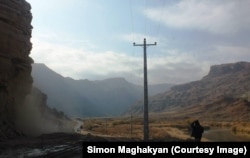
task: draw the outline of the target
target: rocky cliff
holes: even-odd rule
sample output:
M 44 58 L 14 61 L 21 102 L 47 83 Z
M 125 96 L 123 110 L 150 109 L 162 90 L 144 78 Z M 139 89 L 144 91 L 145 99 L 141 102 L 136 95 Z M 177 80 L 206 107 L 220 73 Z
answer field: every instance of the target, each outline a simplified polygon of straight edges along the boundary
M 31 68 L 32 59 L 29 56 L 32 45 L 30 41 L 31 35 L 32 26 L 31 25 L 32 15 L 30 11 L 32 7 L 24 0 L 0 0 L 0 137 L 9 137 L 16 136 L 22 133 L 15 128 L 15 108 L 22 105 L 24 101 L 26 95 L 30 93 L 32 85 Z
M 32 46 L 30 41 L 32 28 L 31 23 L 32 20 L 31 7 L 25 0 L 0 0 L 0 139 L 11 138 L 22 135 L 38 135 L 43 133 L 60 132 L 73 132 L 73 122 L 61 112 L 59 112 L 55 109 L 49 108 L 46 104 L 47 99 L 46 95 L 36 88 L 32 87 L 33 80 L 31 74 L 33 60 L 29 56 Z
M 235 63 L 230 63 L 226 64 L 218 65 L 211 66 L 209 74 L 203 78 L 209 78 L 216 77 L 224 75 L 228 75 L 233 74 L 238 72 L 247 71 L 245 72 L 250 71 L 250 64 L 247 62 L 239 62 Z

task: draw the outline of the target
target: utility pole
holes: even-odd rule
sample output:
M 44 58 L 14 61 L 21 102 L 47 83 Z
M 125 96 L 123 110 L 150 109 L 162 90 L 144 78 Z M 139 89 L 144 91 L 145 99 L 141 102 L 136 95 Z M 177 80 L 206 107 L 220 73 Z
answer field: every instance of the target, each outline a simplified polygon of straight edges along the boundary
M 148 91 L 147 74 L 147 52 L 146 54 L 147 46 L 157 45 L 156 41 L 154 44 L 147 44 L 146 42 L 146 38 L 144 38 L 144 42 L 143 44 L 139 44 L 133 43 L 134 46 L 143 46 L 144 54 L 144 141 L 148 141 L 149 139 L 149 133 L 148 112 Z
M 132 139 L 133 129 L 133 124 L 132 120 L 133 122 L 132 117 L 132 113 L 131 111 L 130 124 L 130 134 Z

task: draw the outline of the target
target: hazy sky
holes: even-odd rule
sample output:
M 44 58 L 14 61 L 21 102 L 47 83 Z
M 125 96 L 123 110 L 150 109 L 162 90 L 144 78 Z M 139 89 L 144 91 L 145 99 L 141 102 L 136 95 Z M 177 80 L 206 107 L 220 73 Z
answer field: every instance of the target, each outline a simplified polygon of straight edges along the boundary
M 152 43 L 157 42 L 157 46 L 151 46 L 147 48 L 148 58 L 148 80 L 150 84 L 159 83 L 182 83 L 190 81 L 198 80 L 208 73 L 211 65 L 240 61 L 250 61 L 250 8 L 250 0 L 26 0 L 32 5 L 33 22 L 32 20 L 33 30 L 32 37 L 33 49 L 30 55 L 36 63 L 44 63 L 53 70 L 63 75 L 77 79 L 99 80 L 114 77 L 125 77 L 128 81 L 136 83 L 142 83 L 143 71 L 143 47 L 134 47 L 132 43 L 142 44 L 145 37 L 148 43 Z

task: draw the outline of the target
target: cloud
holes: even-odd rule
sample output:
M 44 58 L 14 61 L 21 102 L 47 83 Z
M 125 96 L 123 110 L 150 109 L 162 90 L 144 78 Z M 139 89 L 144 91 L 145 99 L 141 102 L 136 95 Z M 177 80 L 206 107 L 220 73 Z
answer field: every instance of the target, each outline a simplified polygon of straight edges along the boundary
M 247 61 L 250 61 L 250 46 L 246 46 L 242 47 L 243 46 L 224 45 L 217 45 L 216 44 L 215 49 L 216 54 L 214 53 L 218 61 L 227 62 Z
M 200 59 L 187 52 L 183 52 L 176 50 L 168 50 L 168 53 L 161 57 L 151 58 L 148 59 L 149 74 L 149 80 L 154 83 L 173 83 L 177 84 L 184 83 L 191 81 L 198 80 L 203 76 L 207 74 L 210 66 L 207 62 L 200 61 Z
M 34 59 L 36 63 L 44 63 L 59 74 L 77 79 L 83 79 L 98 80 L 115 77 L 124 77 L 129 81 L 134 83 L 141 84 L 143 83 L 143 60 L 142 56 L 134 56 L 119 52 L 111 51 L 113 50 L 102 51 L 95 49 L 91 49 L 94 47 L 76 47 L 74 45 L 69 45 L 68 42 L 53 40 L 53 38 L 59 39 L 54 36 L 36 36 L 36 38 L 32 38 L 33 46 L 31 57 Z M 167 82 L 176 83 L 180 83 L 191 80 L 191 78 L 195 79 L 200 78 L 200 73 L 197 73 L 197 69 L 202 66 L 196 64 L 197 62 L 195 58 L 191 57 L 186 53 L 179 52 L 178 50 L 169 50 L 167 56 L 162 56 L 148 57 L 148 61 L 149 83 L 152 84 Z M 197 75 L 189 75 L 183 76 L 183 73 L 192 72 L 196 71 Z M 189 64 L 190 68 L 186 68 L 185 64 Z M 56 43 L 51 41 L 58 41 Z
M 209 67 L 206 67 L 206 71 L 205 71 L 201 68 L 204 67 L 203 63 L 197 64 L 197 62 L 195 63 L 187 63 L 183 62 L 179 63 L 178 62 L 174 63 L 164 64 L 168 67 L 161 66 L 163 67 L 155 69 L 150 69 L 148 75 L 149 73 L 149 80 L 154 83 L 172 83 L 177 84 L 186 83 L 192 81 L 201 79 L 201 77 L 206 75 Z
M 181 0 L 174 4 L 170 5 L 166 5 L 159 8 L 151 8 L 144 10 L 144 14 L 153 21 L 157 21 L 162 23 L 169 27 L 181 29 L 195 29 L 207 31 L 217 34 L 233 34 L 241 31 L 242 30 L 249 29 L 250 23 L 250 18 L 247 17 L 250 13 L 249 7 L 250 5 L 250 1 L 246 0 L 234 1 L 236 0 L 224 0 L 220 1 L 214 0 L 205 1 L 197 0 L 191 0 L 187 1 L 185 0 Z
M 106 76 L 111 74 L 115 74 L 125 72 L 129 72 L 133 67 L 136 63 L 141 62 L 136 58 L 131 57 L 125 54 L 107 50 L 108 51 L 102 51 L 94 49 L 91 44 L 86 44 L 92 46 L 88 47 L 76 47 L 75 44 L 68 44 L 69 42 L 64 42 L 62 41 L 58 43 L 52 42 L 57 40 L 50 40 L 39 37 L 37 38 L 32 38 L 33 48 L 31 56 L 35 61 L 37 63 L 44 63 L 54 70 L 63 75 L 63 76 L 67 76 L 79 79 L 83 79 L 83 77 L 96 76 Z M 74 41 L 70 42 L 74 43 Z
M 141 84 L 143 83 L 143 60 L 142 56 L 127 54 L 123 52 L 117 52 L 113 50 L 105 50 L 101 51 L 97 46 L 95 46 L 88 41 L 60 40 L 61 38 L 54 36 L 45 35 L 41 36 L 36 36 L 36 38 L 32 38 L 33 46 L 31 57 L 38 63 L 44 63 L 59 74 L 77 79 L 83 79 L 98 80 L 115 77 L 124 77 L 129 81 L 134 83 Z M 207 74 L 211 65 L 215 64 L 219 64 L 227 62 L 234 62 L 246 59 L 250 60 L 249 55 L 249 48 L 245 47 L 226 45 L 217 45 L 211 46 L 212 48 L 203 52 L 195 52 L 194 50 L 186 51 L 178 49 L 179 48 L 173 49 L 167 48 L 163 45 L 158 49 L 162 52 L 156 54 L 148 53 L 148 80 L 150 84 L 163 83 L 184 83 L 190 81 L 198 80 L 199 79 Z M 123 36 L 124 40 L 131 41 L 131 35 Z M 139 39 L 143 36 L 136 34 L 135 36 Z M 86 45 L 79 45 L 82 41 Z

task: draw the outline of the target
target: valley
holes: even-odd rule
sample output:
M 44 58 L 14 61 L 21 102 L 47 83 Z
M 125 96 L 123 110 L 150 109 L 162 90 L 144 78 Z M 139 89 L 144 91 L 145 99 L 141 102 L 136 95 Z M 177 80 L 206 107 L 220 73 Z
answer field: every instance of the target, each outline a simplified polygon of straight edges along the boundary
M 155 141 L 192 141 L 190 134 L 190 123 L 194 120 L 198 119 L 206 129 L 202 141 L 220 141 L 216 135 L 214 131 L 219 131 L 226 129 L 228 135 L 232 134 L 231 137 L 236 139 L 230 139 L 229 136 L 221 141 L 235 141 L 239 135 L 250 135 L 249 123 L 250 119 L 250 101 L 249 97 L 250 87 L 249 73 L 250 67 L 250 63 L 246 62 L 238 62 L 236 63 L 231 63 L 211 66 L 209 73 L 200 80 L 178 85 L 172 85 L 172 87 L 166 87 L 164 92 L 159 91 L 149 98 L 149 127 L 151 132 L 150 136 L 150 140 Z M 121 106 L 124 102 L 130 100 L 130 104 L 119 116 L 99 115 L 100 116 L 83 117 L 75 115 L 78 119 L 77 123 L 82 122 L 82 128 L 75 131 L 80 134 L 114 138 L 126 138 L 139 141 L 143 141 L 143 100 L 139 100 L 141 95 L 138 92 L 142 87 L 134 85 L 121 78 L 116 78 L 98 81 L 80 80 L 75 80 L 68 78 L 64 78 L 51 70 L 44 65 L 38 64 L 34 64 L 33 76 L 35 80 L 35 85 L 44 85 L 40 88 L 48 91 L 46 84 L 38 77 L 40 73 L 47 77 L 43 81 L 49 81 L 48 84 L 52 86 L 52 84 L 61 80 L 67 84 L 69 91 L 78 91 L 81 97 L 91 100 L 91 97 L 104 102 L 95 102 L 95 105 L 102 105 L 102 107 L 91 106 L 92 109 L 96 108 L 102 111 L 104 107 L 109 111 L 109 107 L 105 105 L 105 101 L 108 97 L 112 104 Z M 133 100 L 128 99 L 128 93 L 135 98 Z M 83 111 L 88 112 L 89 109 L 85 107 Z M 248 136 L 242 138 L 249 141 Z M 117 106 L 113 106 L 113 110 L 116 110 Z M 54 93 L 49 93 L 52 98 Z M 99 94 L 102 99 L 98 98 Z M 129 101 L 125 103 L 129 105 Z M 117 89 L 121 90 L 119 93 Z
M 86 135 L 98 136 L 116 138 L 129 138 L 133 141 L 143 141 L 143 116 L 126 116 L 128 117 L 112 118 L 91 118 L 82 120 L 84 124 L 83 129 L 79 133 Z M 194 141 L 194 138 L 190 136 L 191 134 L 191 129 L 190 124 L 198 117 L 190 117 L 188 118 L 184 115 L 180 117 L 180 114 L 176 115 L 173 113 L 170 115 L 166 113 L 159 114 L 149 114 L 149 141 L 175 141 L 179 142 Z M 249 128 L 250 124 L 250 121 L 245 121 L 239 122 L 235 121 L 218 121 L 215 119 L 208 119 L 200 118 L 199 120 L 201 124 L 205 130 L 201 141 L 206 142 L 212 141 L 213 142 L 218 142 L 223 141 L 227 142 L 234 141 L 250 141 L 250 132 Z M 245 129 L 245 131 L 235 130 L 237 128 Z
M 250 85 L 249 30 L 247 18 L 238 20 L 248 15 L 250 2 L 225 1 L 221 2 L 181 1 L 113 1 L 85 1 L 77 0 L 64 2 L 55 0 L 50 2 L 33 0 L 0 0 L 0 158 L 25 157 L 25 158 L 44 157 L 76 158 L 82 156 L 82 144 L 88 142 L 142 142 L 148 139 L 144 138 L 145 124 L 149 124 L 149 142 L 194 142 L 191 132 L 190 124 L 195 120 L 199 120 L 204 129 L 203 136 L 200 142 L 227 142 L 250 141 Z M 148 86 L 149 105 L 145 107 L 143 93 L 148 90 L 143 84 L 156 83 Z M 143 62 L 140 51 L 132 46 L 143 46 Z M 150 113 L 148 122 L 143 119 L 146 110 Z M 158 45 L 149 52 L 147 57 L 147 46 Z M 144 44 L 134 44 L 140 42 L 144 38 Z M 151 39 L 156 43 L 151 45 Z
M 49 107 L 58 109 L 66 114 L 71 117 L 104 117 L 119 116 L 126 112 L 133 103 L 143 98 L 143 86 L 133 84 L 127 81 L 123 78 L 110 78 L 102 80 L 91 81 L 87 79 L 76 80 L 68 77 L 64 77 L 51 69 L 44 64 L 34 63 L 36 64 L 32 64 L 32 72 L 31 74 L 34 80 L 33 85 L 38 88 L 44 93 L 48 95 L 47 102 Z M 149 95 L 155 95 L 167 91 L 174 84 L 169 84 L 165 84 L 153 85 L 149 85 Z
M 41 116 L 46 118 L 50 118 L 49 122 L 53 122 L 52 126 L 57 124 L 61 126 L 53 131 L 46 132 L 47 125 L 42 128 L 43 133 L 35 136 L 31 136 L 21 137 L 10 140 L 4 139 L 0 144 L 2 154 L 10 158 L 12 153 L 26 156 L 27 157 L 47 157 L 62 156 L 78 157 L 81 153 L 81 143 L 92 141 L 118 142 L 122 141 L 137 142 L 143 141 L 143 101 L 138 98 L 134 97 L 134 104 L 131 103 L 127 108 L 120 111 L 120 115 L 116 116 L 104 115 L 102 114 L 98 116 L 95 110 L 100 110 L 99 113 L 104 108 L 109 111 L 105 104 L 99 103 L 103 106 L 102 109 L 96 107 L 90 100 L 97 94 L 101 94 L 103 101 L 110 94 L 109 98 L 119 97 L 116 101 L 113 99 L 109 100 L 115 105 L 119 105 L 128 99 L 126 94 L 132 94 L 130 90 L 134 91 L 143 87 L 138 87 L 129 83 L 122 78 L 109 79 L 101 81 L 75 80 L 63 77 L 53 72 L 45 67 L 44 71 L 49 71 L 51 75 L 45 75 L 41 77 L 39 83 L 35 78 L 34 83 L 42 88 L 51 87 L 46 95 L 34 88 L 31 95 L 34 100 L 40 99 L 39 111 L 48 111 Z M 211 142 L 250 141 L 250 125 L 249 74 L 250 63 L 244 62 L 234 63 L 212 66 L 209 74 L 200 80 L 180 85 L 173 86 L 164 92 L 160 92 L 150 97 L 149 108 L 149 141 L 158 142 L 193 142 L 194 138 L 190 136 L 191 130 L 190 125 L 193 121 L 198 119 L 205 130 L 201 142 Z M 46 98 L 52 100 L 56 98 L 57 100 L 72 105 L 60 104 L 53 108 L 46 105 Z M 38 128 L 40 119 L 35 115 L 31 119 L 38 118 L 37 122 L 33 122 L 32 127 Z M 71 110 L 69 116 L 60 110 L 64 112 L 67 108 Z M 84 104 L 77 105 L 70 97 Z M 72 113 L 72 109 L 78 111 L 80 115 L 76 113 Z M 83 111 L 87 114 L 95 114 L 82 116 Z M 92 87 L 104 87 L 101 89 Z M 49 78 L 52 75 L 57 77 Z M 98 100 L 97 95 L 94 99 Z M 93 93 L 86 93 L 88 91 Z M 92 105 L 88 107 L 85 105 Z

